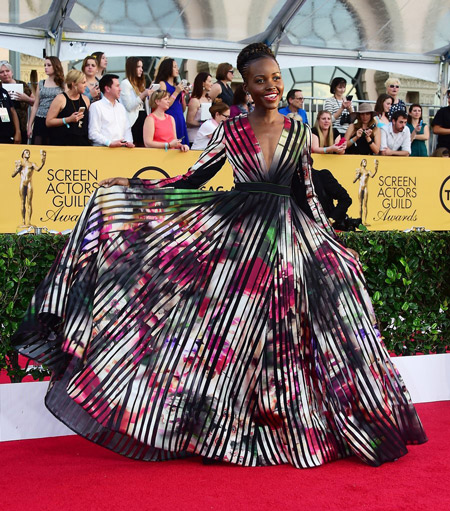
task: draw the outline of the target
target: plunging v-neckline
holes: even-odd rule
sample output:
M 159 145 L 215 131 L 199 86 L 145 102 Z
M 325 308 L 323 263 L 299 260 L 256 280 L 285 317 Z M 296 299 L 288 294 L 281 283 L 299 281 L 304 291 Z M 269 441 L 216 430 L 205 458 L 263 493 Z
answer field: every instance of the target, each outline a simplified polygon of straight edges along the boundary
M 245 118 L 249 128 L 250 128 L 250 133 L 253 140 L 253 143 L 259 147 L 259 151 L 261 154 L 261 160 L 267 172 L 270 170 L 275 159 L 275 157 L 280 146 L 280 141 L 282 137 L 285 130 L 289 130 L 290 123 L 289 119 L 285 117 L 277 142 L 275 149 L 273 153 L 270 161 L 270 165 L 268 165 L 261 146 L 251 125 L 251 124 L 247 114 Z

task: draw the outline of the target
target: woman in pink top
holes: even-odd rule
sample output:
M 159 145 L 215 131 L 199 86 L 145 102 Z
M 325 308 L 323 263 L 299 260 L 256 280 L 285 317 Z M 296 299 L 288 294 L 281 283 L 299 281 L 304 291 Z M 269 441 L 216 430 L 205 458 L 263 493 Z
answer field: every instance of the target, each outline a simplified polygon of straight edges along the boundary
M 184 152 L 189 151 L 189 145 L 182 144 L 180 140 L 176 138 L 176 130 L 175 121 L 173 117 L 165 113 L 170 106 L 170 94 L 164 90 L 158 90 L 153 93 L 150 98 L 150 105 L 152 109 L 152 113 L 145 119 L 143 134 L 144 143 L 145 147 L 171 149 L 177 148 Z

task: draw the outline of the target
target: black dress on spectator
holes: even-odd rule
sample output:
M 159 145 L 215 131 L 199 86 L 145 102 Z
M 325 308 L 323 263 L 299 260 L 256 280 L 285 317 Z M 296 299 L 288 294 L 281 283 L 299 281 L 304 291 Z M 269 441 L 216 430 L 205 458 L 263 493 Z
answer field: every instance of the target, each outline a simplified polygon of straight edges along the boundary
M 403 111 L 406 113 L 407 110 L 406 105 L 402 100 L 399 100 L 398 103 L 392 104 L 390 109 L 388 115 L 389 120 L 392 120 L 392 116 L 395 112 L 399 111 Z
M 11 108 L 13 108 L 13 104 L 8 93 L 4 88 L 0 86 L 0 108 L 5 108 L 6 110 L 4 119 L 0 120 L 0 143 L 13 143 L 14 139 L 15 129 L 13 121 L 11 112 Z M 7 121 L 6 115 L 9 119 Z
M 91 143 L 88 137 L 88 120 L 89 114 L 87 106 L 81 94 L 78 100 L 71 100 L 66 93 L 62 93 L 67 101 L 65 106 L 58 115 L 57 118 L 61 119 L 70 117 L 73 113 L 78 111 L 80 107 L 85 107 L 84 118 L 79 122 L 68 123 L 68 126 L 64 125 L 52 128 L 49 128 L 51 145 L 64 146 L 89 146 Z
M 343 136 L 337 129 L 333 127 L 333 143 L 339 135 Z M 315 127 L 314 126 L 311 130 L 312 134 L 316 135 L 319 139 L 320 140 L 318 129 Z M 330 128 L 331 130 L 331 127 Z
M 234 95 L 232 88 L 228 85 L 226 85 L 221 81 L 216 82 L 220 85 L 221 89 L 222 92 L 216 97 L 221 99 L 222 101 L 223 102 L 227 104 L 231 107 L 233 103 L 233 99 Z
M 360 138 L 352 137 L 356 141 L 346 149 L 345 154 L 364 155 L 372 155 L 374 154 L 370 147 L 370 145 L 367 141 L 364 135 Z

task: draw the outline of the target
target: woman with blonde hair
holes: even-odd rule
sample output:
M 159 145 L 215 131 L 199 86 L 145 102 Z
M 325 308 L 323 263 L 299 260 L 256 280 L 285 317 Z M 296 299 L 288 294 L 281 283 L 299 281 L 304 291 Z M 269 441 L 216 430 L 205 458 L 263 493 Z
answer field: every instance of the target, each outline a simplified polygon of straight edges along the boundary
M 83 94 L 86 84 L 86 77 L 83 72 L 73 69 L 68 72 L 65 81 L 67 88 L 67 92 L 64 92 L 55 97 L 49 109 L 46 119 L 46 125 L 49 129 L 50 137 L 50 141 L 52 145 L 66 146 L 86 146 L 91 145 L 88 136 L 88 111 L 90 104 L 88 97 Z
M 153 92 L 150 98 L 150 106 L 153 112 L 148 115 L 144 123 L 143 138 L 145 147 L 153 148 L 170 149 L 179 149 L 183 152 L 189 151 L 189 146 L 177 138 L 176 133 L 176 126 L 174 118 L 166 113 L 170 106 L 170 93 L 164 89 Z
M 399 79 L 394 77 L 390 77 L 385 81 L 386 93 L 393 98 L 391 107 L 389 111 L 389 120 L 391 120 L 394 112 L 398 111 L 402 111 L 406 112 L 406 104 L 398 97 L 399 91 L 401 84 Z
M 372 105 L 368 103 L 360 103 L 358 112 L 351 113 L 351 123 L 345 135 L 347 142 L 346 154 L 370 155 L 379 153 L 381 141 L 381 132 L 377 125 L 375 118 L 377 113 L 372 109 Z
M 143 132 L 144 123 L 147 115 L 149 112 L 147 99 L 152 91 L 145 87 L 145 78 L 143 70 L 143 60 L 137 57 L 129 57 L 126 61 L 126 77 L 121 83 L 121 90 L 120 101 L 124 106 L 127 112 L 129 122 L 132 130 L 133 140 L 137 147 L 144 147 Z
M 317 153 L 330 154 L 328 153 L 344 154 L 346 146 L 346 142 L 340 143 L 342 137 L 338 130 L 332 126 L 332 113 L 326 110 L 322 110 L 318 115 L 312 131 L 312 152 Z
M 45 57 L 44 66 L 44 70 L 48 77 L 44 80 L 40 80 L 36 89 L 35 99 L 28 122 L 27 129 L 28 138 L 32 138 L 32 144 L 49 144 L 49 133 L 46 124 L 46 117 L 52 102 L 58 94 L 64 92 L 64 72 L 59 58 L 54 56 Z
M 186 97 L 187 87 L 182 83 L 178 83 L 179 73 L 178 63 L 172 58 L 165 58 L 160 62 L 155 79 L 155 83 L 160 85 L 161 90 L 167 90 L 169 93 L 169 105 L 168 114 L 174 118 L 176 126 L 176 136 L 185 144 L 189 144 L 189 140 L 186 123 L 184 116 L 184 112 L 186 109 Z

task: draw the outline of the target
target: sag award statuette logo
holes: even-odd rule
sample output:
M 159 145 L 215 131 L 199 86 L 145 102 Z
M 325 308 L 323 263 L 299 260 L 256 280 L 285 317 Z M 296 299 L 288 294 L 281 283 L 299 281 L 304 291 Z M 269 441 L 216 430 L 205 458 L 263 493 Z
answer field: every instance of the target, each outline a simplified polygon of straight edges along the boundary
M 32 180 L 34 172 L 39 172 L 44 166 L 46 158 L 46 151 L 40 149 L 41 159 L 41 165 L 39 166 L 31 161 L 30 160 L 31 154 L 29 148 L 22 151 L 21 160 L 15 160 L 15 169 L 12 175 L 13 178 L 19 174 L 20 174 L 19 194 L 20 198 L 22 223 L 18 228 L 28 227 L 32 226 L 31 222 L 32 212 L 33 190 L 33 185 Z
M 361 218 L 364 225 L 368 226 L 371 225 L 367 223 L 368 209 L 368 204 L 369 190 L 368 186 L 369 182 L 369 178 L 374 178 L 378 170 L 378 166 L 379 164 L 378 160 L 374 160 L 374 169 L 373 174 L 367 167 L 367 159 L 362 159 L 360 166 L 360 168 L 356 169 L 356 174 L 353 183 L 359 182 L 358 198 L 360 207 L 359 216 Z

